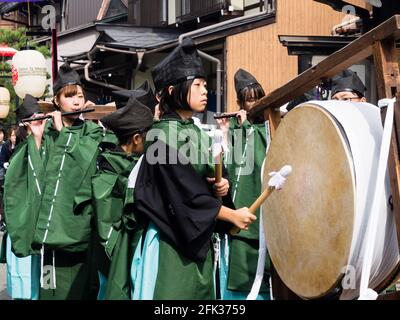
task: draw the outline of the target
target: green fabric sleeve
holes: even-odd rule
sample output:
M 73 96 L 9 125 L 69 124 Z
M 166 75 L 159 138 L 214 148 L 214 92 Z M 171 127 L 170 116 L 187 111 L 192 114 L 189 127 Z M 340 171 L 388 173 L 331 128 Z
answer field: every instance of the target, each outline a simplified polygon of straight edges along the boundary
M 34 140 L 31 135 L 20 147 L 13 156 L 6 174 L 4 189 L 4 202 L 5 216 L 8 232 L 10 235 L 14 254 L 19 257 L 23 257 L 32 254 L 31 245 L 34 236 L 36 220 L 38 216 L 38 209 L 40 205 L 41 195 L 43 187 L 44 171 L 41 159 Z

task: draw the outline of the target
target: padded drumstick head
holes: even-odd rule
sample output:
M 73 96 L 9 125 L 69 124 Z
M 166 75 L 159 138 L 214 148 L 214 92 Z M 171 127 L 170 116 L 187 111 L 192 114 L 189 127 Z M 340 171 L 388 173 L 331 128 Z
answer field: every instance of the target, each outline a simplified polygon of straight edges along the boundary
M 290 165 L 286 165 L 281 168 L 279 172 L 270 172 L 269 175 L 271 177 L 268 183 L 269 187 L 273 187 L 277 190 L 281 190 L 286 182 L 286 178 L 292 173 L 292 168 Z
M 212 140 L 212 149 L 213 157 L 215 158 L 224 151 L 223 140 L 223 134 L 221 130 L 219 129 L 218 129 L 214 131 L 214 132 Z
M 289 165 L 284 165 L 286 166 L 282 167 L 279 173 L 284 177 L 287 178 L 292 172 L 292 167 Z

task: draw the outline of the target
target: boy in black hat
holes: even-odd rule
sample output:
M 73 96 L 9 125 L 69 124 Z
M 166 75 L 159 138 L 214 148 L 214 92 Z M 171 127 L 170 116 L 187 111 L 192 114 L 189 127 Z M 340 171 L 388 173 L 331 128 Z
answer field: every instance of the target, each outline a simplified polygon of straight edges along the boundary
M 366 102 L 365 93 L 366 89 L 363 83 L 356 73 L 349 69 L 344 71 L 341 75 L 337 76 L 332 79 L 332 83 L 331 100 L 337 100 L 355 102 Z
M 99 143 L 108 140 L 116 142 L 116 138 L 113 134 L 106 132 L 94 122 L 81 120 L 78 115 L 61 117 L 61 112 L 79 111 L 85 108 L 85 98 L 79 75 L 67 63 L 60 67 L 58 75 L 53 87 L 55 108 L 60 110 L 50 113 L 52 120 L 43 120 L 26 123 L 32 133 L 20 146 L 14 154 L 7 173 L 5 183 L 5 211 L 8 231 L 10 235 L 14 253 L 20 257 L 39 255 L 39 264 L 40 276 L 35 280 L 41 283 L 40 300 L 55 299 L 59 300 L 91 298 L 90 281 L 93 272 L 92 265 L 92 241 L 93 233 L 91 221 L 93 217 L 91 203 L 91 178 L 95 174 Z M 25 118 L 21 113 L 18 117 Z
M 132 209 L 133 205 L 132 191 L 128 192 L 128 179 L 131 172 L 137 163 L 144 150 L 145 135 L 153 123 L 153 116 L 151 110 L 131 96 L 126 105 L 113 113 L 102 118 L 101 121 L 106 128 L 111 130 L 118 136 L 119 144 L 104 143 L 99 145 L 102 151 L 98 159 L 98 171 L 92 180 L 92 190 L 99 240 L 101 245 L 98 257 L 100 284 L 98 299 L 129 300 L 131 296 L 130 263 L 133 257 L 133 251 L 143 230 L 140 219 L 136 217 Z

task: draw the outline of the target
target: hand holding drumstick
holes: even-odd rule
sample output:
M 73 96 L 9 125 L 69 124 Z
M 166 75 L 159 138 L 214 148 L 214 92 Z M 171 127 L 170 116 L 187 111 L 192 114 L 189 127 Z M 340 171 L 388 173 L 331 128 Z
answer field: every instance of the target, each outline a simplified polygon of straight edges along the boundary
M 256 200 L 250 207 L 248 210 L 250 213 L 255 214 L 256 211 L 272 193 L 275 190 L 281 190 L 286 182 L 287 178 L 292 172 L 292 166 L 286 165 L 280 169 L 279 172 L 270 172 L 269 175 L 271 177 L 268 183 L 268 188 L 264 190 L 264 191 Z M 232 235 L 236 234 L 241 230 L 237 227 L 233 227 L 230 232 Z M 244 228 L 245 230 L 248 228 Z

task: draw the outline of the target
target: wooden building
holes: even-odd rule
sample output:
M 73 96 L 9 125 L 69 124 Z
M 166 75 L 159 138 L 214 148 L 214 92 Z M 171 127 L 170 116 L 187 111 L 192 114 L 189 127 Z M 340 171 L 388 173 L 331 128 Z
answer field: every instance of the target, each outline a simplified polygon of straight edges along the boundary
M 22 15 L 18 12 L 12 12 L 8 14 L 0 17 L 0 28 L 15 29 L 21 26 L 21 22 L 23 24 L 27 23 L 27 17 Z
M 286 50 L 279 41 L 278 36 L 283 35 L 312 36 L 330 36 L 334 26 L 339 24 L 346 18 L 346 14 L 332 10 L 329 6 L 309 0 L 276 0 L 276 22 L 271 24 L 230 36 L 226 37 L 226 61 L 227 91 L 227 110 L 232 111 L 236 110 L 235 95 L 233 79 L 235 71 L 239 68 L 244 68 L 253 74 L 260 82 L 267 93 L 273 91 L 298 75 L 298 62 L 296 56 L 289 56 Z M 347 1 L 352 4 L 368 8 L 365 1 L 361 0 Z
M 299 74 L 298 57 L 289 55 L 287 50 L 279 41 L 279 35 L 314 36 L 332 36 L 334 27 L 356 17 L 352 15 L 353 9 L 348 6 L 349 12 L 338 12 L 328 5 L 314 0 L 247 0 L 233 1 L 219 0 L 197 2 L 192 0 L 131 0 L 128 7 L 128 22 L 136 26 L 165 26 L 170 28 L 174 27 L 180 29 L 182 34 L 188 32 L 195 40 L 201 50 L 217 58 L 222 62 L 224 75 L 222 83 L 223 93 L 223 110 L 228 111 L 237 110 L 233 79 L 234 74 L 238 68 L 243 68 L 254 74 L 263 86 L 266 92 L 271 92 Z M 147 72 L 135 74 L 133 84 L 138 85 L 145 79 L 151 78 L 149 70 L 163 55 L 150 57 L 145 55 L 145 61 L 148 67 Z M 205 62 L 210 76 L 208 80 L 210 84 L 211 96 L 216 85 L 216 65 Z M 372 7 L 363 0 L 351 0 L 346 3 L 371 11 Z M 211 104 L 208 109 L 215 112 L 215 106 Z M 158 9 L 149 12 L 148 6 Z M 167 53 L 171 48 L 159 51 Z
M 178 36 L 183 35 L 191 36 L 198 45 L 200 50 L 221 61 L 222 81 L 220 87 L 222 91 L 222 111 L 232 111 L 237 109 L 233 81 L 234 74 L 238 68 L 244 68 L 256 76 L 267 93 L 279 87 L 324 57 L 324 54 L 316 54 L 317 61 L 311 61 L 314 54 L 308 52 L 305 59 L 300 55 L 296 56 L 282 37 L 301 37 L 301 41 L 297 44 L 300 48 L 304 43 L 312 41 L 310 37 L 317 37 L 321 43 L 328 39 L 333 47 L 328 50 L 327 55 L 344 46 L 364 31 L 359 29 L 348 38 L 343 36 L 343 23 L 356 20 L 356 16 L 369 17 L 372 12 L 378 17 L 385 17 L 393 12 L 377 11 L 366 0 L 349 0 L 345 2 L 336 0 L 133 0 L 91 0 L 93 5 L 91 10 L 81 9 L 86 12 L 85 20 L 77 16 L 73 19 L 68 16 L 79 9 L 79 3 L 75 0 L 67 0 L 65 7 L 60 12 L 69 13 L 60 16 L 61 26 L 58 36 L 58 57 L 69 62 L 79 62 L 75 65 L 83 74 L 83 66 L 88 63 L 87 55 L 90 54 L 92 60 L 89 71 L 95 81 L 88 81 L 89 90 L 102 97 L 110 97 L 112 89 L 116 87 L 132 88 L 138 86 L 145 80 L 151 80 L 151 69 L 171 51 L 178 43 Z M 216 112 L 217 64 L 205 60 L 210 92 L 209 111 Z M 130 63 L 129 72 L 123 73 L 124 69 L 113 70 L 113 65 L 119 66 L 122 62 Z M 50 38 L 39 40 L 45 44 Z M 330 37 L 334 32 L 341 37 Z M 89 20 L 93 20 L 86 24 L 75 26 Z M 337 6 L 344 3 L 348 4 L 343 8 Z M 373 81 L 366 87 L 374 87 Z

